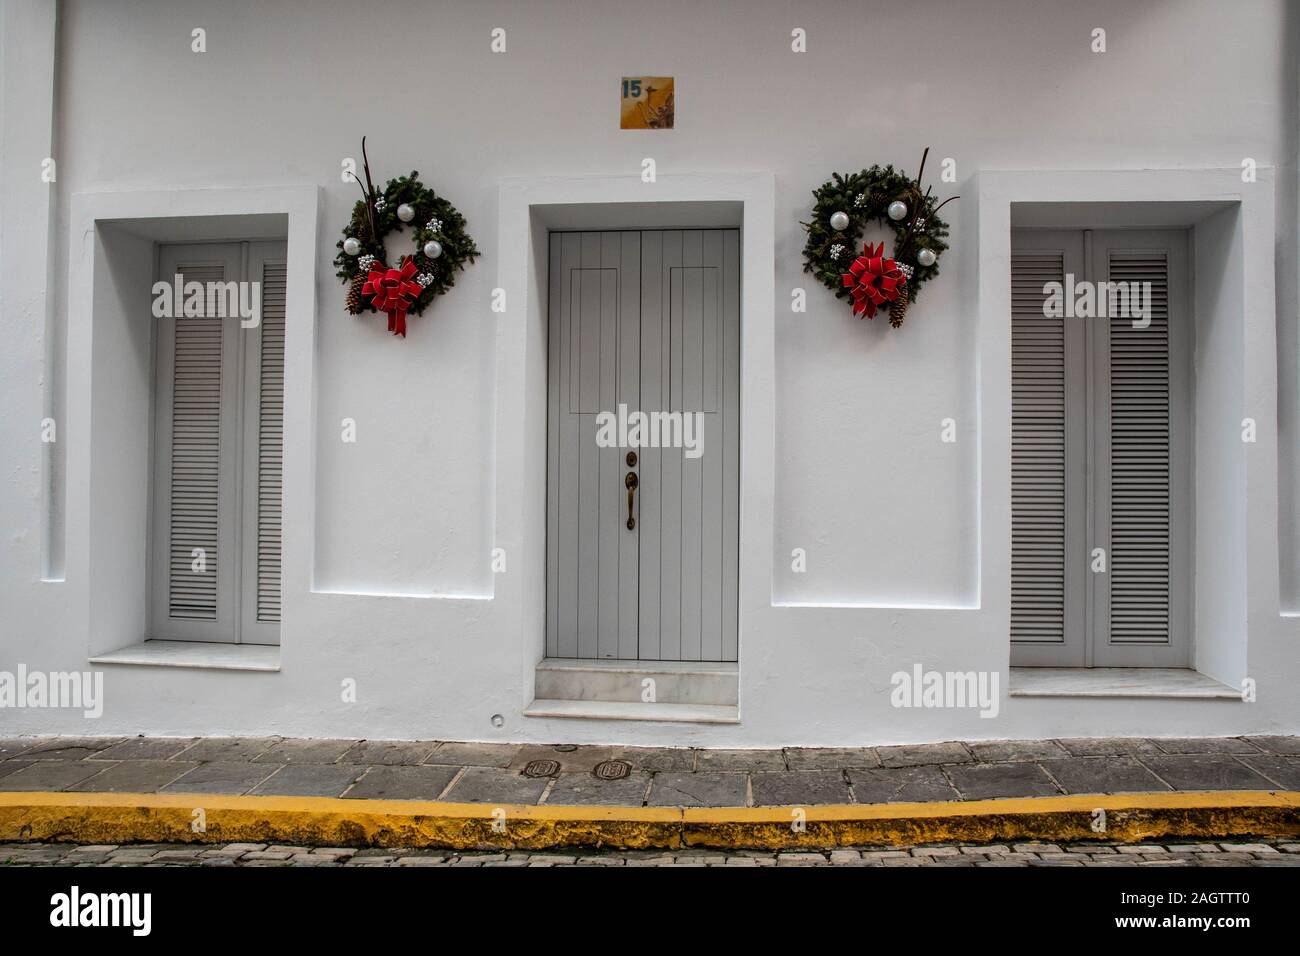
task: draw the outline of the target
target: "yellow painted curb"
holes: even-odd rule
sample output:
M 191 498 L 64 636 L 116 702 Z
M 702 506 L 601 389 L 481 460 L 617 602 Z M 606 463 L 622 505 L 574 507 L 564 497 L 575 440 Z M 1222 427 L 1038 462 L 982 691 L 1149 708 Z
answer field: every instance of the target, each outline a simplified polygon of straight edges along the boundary
M 1300 835 L 1300 792 L 1246 791 L 1198 791 L 1013 798 L 991 800 L 808 807 L 715 808 L 690 808 L 683 810 L 683 843 L 700 846 L 824 847 L 859 845 L 901 846 L 928 843 L 967 842 L 977 843 L 1022 840 L 1072 841 L 1093 840 L 1132 842 L 1166 837 L 1197 838 L 1249 836 L 1292 837 Z
M 1223 791 L 1016 798 L 980 801 L 789 807 L 663 808 L 501 805 L 287 796 L 234 796 L 191 794 L 0 792 L 0 841 L 30 840 L 87 843 L 173 842 L 245 842 L 345 846 L 541 849 L 558 846 L 771 848 L 1035 840 L 1106 840 L 1127 842 L 1157 838 L 1300 837 L 1300 792 Z

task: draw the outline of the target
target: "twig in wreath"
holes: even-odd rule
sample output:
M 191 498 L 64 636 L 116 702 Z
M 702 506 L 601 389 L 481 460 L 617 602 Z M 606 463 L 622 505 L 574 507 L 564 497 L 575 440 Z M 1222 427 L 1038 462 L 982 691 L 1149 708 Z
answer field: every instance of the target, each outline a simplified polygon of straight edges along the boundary
M 372 180 L 366 152 L 366 138 L 364 135 L 362 140 L 363 166 L 367 182 L 363 186 L 361 180 L 353 170 L 350 174 L 363 191 L 363 204 L 367 212 L 367 221 L 370 227 L 372 243 L 378 239 L 379 233 L 374 213 L 374 203 L 377 198 Z
M 927 206 L 931 199 L 932 187 L 926 187 L 925 194 L 921 193 L 920 187 L 929 150 L 928 145 L 923 152 L 916 179 L 909 191 L 913 201 L 906 229 L 902 238 L 896 245 L 895 256 L 900 259 L 909 251 L 915 232 L 915 225 L 918 217 L 922 216 L 926 219 L 932 219 L 944 205 L 959 198 L 959 196 L 950 197 L 927 211 Z

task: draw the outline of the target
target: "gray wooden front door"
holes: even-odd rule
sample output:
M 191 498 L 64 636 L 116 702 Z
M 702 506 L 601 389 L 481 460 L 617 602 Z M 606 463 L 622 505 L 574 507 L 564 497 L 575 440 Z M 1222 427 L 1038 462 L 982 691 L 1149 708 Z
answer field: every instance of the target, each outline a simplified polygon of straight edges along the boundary
M 548 460 L 547 657 L 557 658 L 736 661 L 739 451 L 739 235 L 736 229 L 552 233 L 550 247 Z M 636 433 L 637 412 L 644 416 L 640 442 Z

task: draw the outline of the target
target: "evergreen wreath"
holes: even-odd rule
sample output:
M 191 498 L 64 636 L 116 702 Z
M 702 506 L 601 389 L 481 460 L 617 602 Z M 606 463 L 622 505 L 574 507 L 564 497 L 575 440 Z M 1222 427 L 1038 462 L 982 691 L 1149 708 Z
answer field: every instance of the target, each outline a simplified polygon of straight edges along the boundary
M 808 233 L 804 251 L 804 271 L 812 274 L 839 298 L 854 300 L 854 314 L 874 318 L 877 308 L 888 304 L 891 327 L 900 328 L 910 302 L 915 301 L 921 285 L 938 274 L 938 258 L 947 248 L 948 225 L 936 213 L 956 196 L 938 203 L 928 188 L 922 193 L 921 180 L 929 147 L 925 149 L 916 180 L 889 166 L 878 165 L 850 174 L 833 173 L 832 178 L 813 192 L 815 200 L 812 222 L 802 223 Z M 892 258 L 885 258 L 882 244 L 867 247 L 855 259 L 854 250 L 866 224 L 877 221 L 891 226 L 896 237 Z
M 420 181 L 418 172 L 389 180 L 381 193 L 372 182 L 364 136 L 362 142 L 365 184 L 353 173 L 364 195 L 353 207 L 351 218 L 337 246 L 337 275 L 348 287 L 346 306 L 351 314 L 383 311 L 389 315 L 388 331 L 406 336 L 406 314 L 419 314 L 454 285 L 455 275 L 480 254 L 458 209 Z M 389 262 L 385 238 L 409 224 L 412 230 L 413 250 L 401 256 L 394 267 Z

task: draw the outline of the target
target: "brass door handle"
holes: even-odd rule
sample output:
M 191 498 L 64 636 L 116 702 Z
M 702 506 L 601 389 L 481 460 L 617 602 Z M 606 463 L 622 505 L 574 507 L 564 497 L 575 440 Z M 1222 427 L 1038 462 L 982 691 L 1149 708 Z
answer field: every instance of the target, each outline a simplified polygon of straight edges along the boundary
M 629 530 L 634 530 L 636 525 L 634 514 L 634 497 L 639 481 L 636 473 L 629 471 L 625 477 L 625 485 L 628 495 L 627 501 L 628 507 L 628 516 L 626 525 Z

